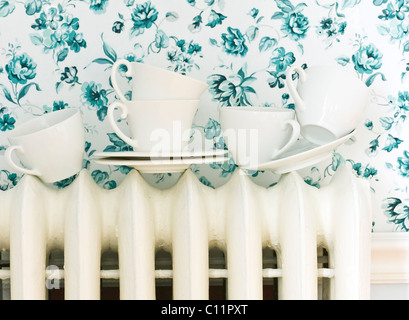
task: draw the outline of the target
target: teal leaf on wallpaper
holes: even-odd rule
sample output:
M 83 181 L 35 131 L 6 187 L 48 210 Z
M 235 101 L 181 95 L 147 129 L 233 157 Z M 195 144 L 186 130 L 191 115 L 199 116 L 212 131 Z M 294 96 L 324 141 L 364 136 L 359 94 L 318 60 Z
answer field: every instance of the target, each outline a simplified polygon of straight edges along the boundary
M 277 39 L 268 37 L 269 36 L 264 36 L 260 41 L 259 46 L 259 50 L 260 52 L 267 51 L 278 44 L 278 43 Z
M 14 3 L 16 2 L 13 0 L 11 1 L 0 1 L 0 17 L 5 17 L 12 13 L 14 11 L 15 7 Z
M 179 16 L 177 12 L 173 12 L 173 11 L 171 12 L 167 12 L 165 16 L 167 21 L 174 22 L 179 18 Z
M 117 54 L 115 50 L 108 44 L 104 41 L 103 36 L 103 34 L 101 34 L 101 38 L 103 42 L 103 50 L 106 56 L 113 62 L 115 62 L 117 59 Z
M 37 83 L 33 83 L 33 82 L 24 86 L 19 92 L 17 99 L 17 103 L 19 103 L 22 98 L 27 94 L 30 88 L 34 86 L 37 91 L 41 91 L 40 87 Z
M 37 46 L 43 44 L 43 39 L 40 35 L 34 34 L 30 34 L 29 36 L 31 40 L 32 43 Z
M 375 73 L 368 77 L 366 81 L 365 82 L 365 83 L 368 87 L 372 85 L 375 79 L 375 78 L 380 77 L 384 81 L 386 81 L 386 78 L 384 74 L 379 72 Z
M 16 104 L 16 103 L 13 99 L 9 91 L 4 85 L 0 83 L 0 88 L 1 88 L 6 99 L 14 104 Z
M 403 46 L 403 52 L 409 52 L 409 41 L 406 41 Z
M 162 30 L 157 30 L 155 37 L 155 45 L 159 50 L 163 48 L 168 48 L 169 46 L 169 38 L 166 33 Z
M 394 118 L 390 117 L 382 117 L 379 119 L 380 123 L 385 130 L 389 130 L 391 129 L 393 124 L 394 124 Z
M 399 171 L 400 175 L 406 178 L 409 177 L 409 153 L 408 151 L 404 151 L 402 157 L 398 157 L 397 159 Z
M 377 25 L 377 29 L 379 34 L 383 36 L 388 35 L 389 35 L 390 31 L 390 28 L 388 26 L 382 25 Z
M 342 3 L 341 9 L 342 7 L 342 9 L 351 8 L 355 6 L 361 2 L 361 0 L 343 0 Z
M 213 189 L 214 189 L 216 188 L 212 185 L 211 181 L 208 180 L 205 176 L 201 176 L 199 179 L 200 182 L 204 185 L 209 187 Z
M 133 148 L 127 144 L 114 133 L 107 133 L 109 139 L 112 144 L 105 147 L 104 152 L 114 152 L 131 151 L 134 149 Z
M 114 63 L 110 60 L 105 58 L 99 58 L 92 60 L 93 63 L 102 64 L 106 64 L 111 65 Z
M 293 11 L 294 9 L 294 7 L 289 0 L 275 0 L 276 3 L 279 9 L 283 11 L 284 13 L 288 13 Z
M 193 22 L 190 24 L 189 29 L 189 30 L 193 32 L 201 30 L 200 29 L 202 21 L 203 22 L 201 14 L 199 15 L 198 15 L 193 18 Z
M 65 48 L 63 49 L 57 53 L 57 62 L 61 62 L 65 60 L 68 55 L 69 51 L 69 49 L 67 48 Z
M 376 152 L 378 147 L 379 147 L 379 140 L 377 139 L 372 140 L 369 144 L 369 151 L 372 153 Z
M 336 60 L 341 66 L 345 66 L 350 62 L 350 58 L 349 57 L 345 55 L 342 55 L 338 57 L 337 56 Z
M 282 19 L 284 17 L 284 13 L 282 12 L 278 12 L 274 13 L 271 17 L 271 19 Z
M 100 183 L 109 178 L 109 174 L 106 172 L 99 170 L 94 170 L 91 175 L 96 183 Z
M 208 23 L 205 25 L 213 28 L 217 26 L 217 25 L 221 25 L 224 19 L 228 18 L 227 17 L 220 13 L 219 13 L 212 9 L 210 14 L 208 18 Z
M 373 4 L 376 6 L 379 6 L 383 4 L 388 2 L 390 0 L 373 0 Z
M 384 151 L 390 152 L 394 149 L 398 149 L 399 145 L 400 144 L 404 141 L 400 139 L 392 136 L 393 135 L 388 134 L 385 144 L 387 145 L 381 150 L 386 150 Z
M 256 38 L 259 31 L 259 28 L 256 26 L 250 26 L 246 31 L 246 35 L 249 40 L 250 43 L 252 41 Z
M 42 0 L 27 0 L 25 4 L 26 14 L 29 15 L 33 15 L 40 12 L 42 8 Z

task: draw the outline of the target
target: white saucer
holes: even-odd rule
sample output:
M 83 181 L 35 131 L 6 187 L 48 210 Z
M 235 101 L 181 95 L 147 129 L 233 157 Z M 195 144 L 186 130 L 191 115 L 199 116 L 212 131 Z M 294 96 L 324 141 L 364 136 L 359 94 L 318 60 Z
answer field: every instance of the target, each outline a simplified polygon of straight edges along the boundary
M 308 167 L 332 157 L 332 151 L 344 143 L 349 139 L 353 137 L 354 131 L 349 134 L 341 138 L 324 145 L 316 145 L 304 139 L 297 141 L 293 147 L 279 158 L 268 162 L 262 163 L 254 167 L 242 167 L 242 169 L 263 171 L 266 170 L 272 171 L 278 174 L 284 174 L 290 172 L 299 170 Z
M 182 159 L 189 158 L 212 157 L 219 156 L 223 156 L 229 151 L 225 150 L 217 149 L 218 150 L 196 151 L 189 151 L 167 152 L 153 152 L 149 151 L 143 152 L 132 151 L 120 152 L 95 152 L 91 157 L 98 158 L 116 158 L 139 159 L 143 159 L 148 160 L 153 158 L 156 159 L 166 158 L 164 159 L 177 158 Z
M 110 158 L 96 159 L 95 163 L 107 165 L 121 166 L 125 166 L 132 167 L 143 173 L 174 173 L 183 172 L 191 166 L 189 165 L 196 164 L 223 163 L 229 160 L 229 157 L 219 156 L 217 157 L 193 158 L 178 159 L 168 160 L 146 160 L 128 159 Z

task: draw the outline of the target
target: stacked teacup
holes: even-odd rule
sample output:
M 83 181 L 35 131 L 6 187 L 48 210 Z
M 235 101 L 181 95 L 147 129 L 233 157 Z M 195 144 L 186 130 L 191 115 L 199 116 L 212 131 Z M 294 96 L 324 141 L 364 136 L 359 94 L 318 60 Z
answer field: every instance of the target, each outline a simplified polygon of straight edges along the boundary
M 181 74 L 147 64 L 118 59 L 113 66 L 111 76 L 111 81 L 119 100 L 109 106 L 107 117 L 110 124 L 116 134 L 137 152 L 147 152 L 154 156 L 183 152 L 189 143 L 193 121 L 199 105 L 201 95 L 209 86 L 205 83 Z M 117 79 L 119 69 L 126 67 L 125 77 L 132 78 L 132 97 L 130 101 L 123 93 Z M 121 111 L 120 117 L 127 120 L 130 135 L 126 134 L 119 128 L 114 112 L 117 108 Z
M 370 96 L 368 87 L 353 74 L 339 67 L 318 66 L 309 68 L 305 70 L 299 67 L 291 68 L 287 74 L 287 81 L 289 89 L 295 103 L 295 110 L 272 107 L 224 107 L 220 109 L 220 122 L 226 144 L 236 164 L 241 167 L 253 170 L 262 167 L 276 159 L 284 159 L 287 154 L 295 155 L 297 151 L 297 141 L 305 140 L 315 149 L 326 145 L 329 149 L 338 141 L 342 141 L 354 131 L 363 117 Z M 292 76 L 297 72 L 299 76 L 298 85 L 294 85 Z
M 352 73 L 339 66 L 313 66 L 306 69 L 299 67 L 294 67 L 290 68 L 287 74 L 287 84 L 291 95 L 294 100 L 297 119 L 301 126 L 301 133 L 304 138 L 317 145 L 323 145 L 340 138 L 354 131 L 363 118 L 366 108 L 370 101 L 370 95 L 369 88 L 357 77 Z M 297 85 L 295 87 L 292 77 L 295 71 L 299 76 Z

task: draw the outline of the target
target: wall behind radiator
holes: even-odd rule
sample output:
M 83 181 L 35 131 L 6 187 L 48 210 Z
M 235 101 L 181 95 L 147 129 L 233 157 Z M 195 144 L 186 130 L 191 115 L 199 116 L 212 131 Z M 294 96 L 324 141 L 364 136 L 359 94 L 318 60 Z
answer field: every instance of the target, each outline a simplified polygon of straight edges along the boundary
M 339 148 L 332 159 L 300 171 L 307 183 L 318 188 L 327 185 L 339 165 L 346 163 L 356 175 L 369 181 L 374 199 L 373 231 L 408 231 L 409 200 L 407 193 L 409 166 L 408 126 L 406 119 L 409 109 L 409 95 L 407 85 L 409 38 L 409 2 L 390 0 L 327 0 L 307 1 L 285 0 L 154 0 L 150 1 L 124 0 L 44 0 L 0 1 L 0 151 L 8 146 L 7 133 L 26 120 L 62 108 L 80 108 L 83 114 L 87 143 L 84 152 L 84 166 L 101 187 L 111 189 L 119 185 L 130 169 L 126 167 L 109 167 L 95 164 L 91 158 L 93 152 L 108 150 L 122 151 L 130 148 L 113 134 L 106 120 L 107 106 L 117 99 L 109 80 L 112 63 L 120 58 L 147 63 L 185 74 L 208 83 L 211 88 L 203 95 L 195 123 L 195 140 L 202 138 L 207 148 L 224 148 L 217 112 L 221 106 L 244 105 L 293 107 L 285 82 L 285 73 L 291 65 L 340 65 L 352 72 L 369 86 L 373 96 L 364 119 L 357 129 L 355 141 Z M 233 162 L 222 165 L 202 165 L 190 167 L 204 185 L 215 188 L 225 183 L 236 168 Z M 6 165 L 4 158 L 0 156 L 0 188 L 5 191 L 16 185 L 22 177 Z M 149 174 L 144 177 L 159 188 L 169 187 L 177 181 L 179 174 Z M 248 172 L 257 184 L 273 186 L 281 177 L 270 172 Z M 63 188 L 73 180 L 69 179 L 51 187 Z M 125 79 L 122 86 L 130 88 Z

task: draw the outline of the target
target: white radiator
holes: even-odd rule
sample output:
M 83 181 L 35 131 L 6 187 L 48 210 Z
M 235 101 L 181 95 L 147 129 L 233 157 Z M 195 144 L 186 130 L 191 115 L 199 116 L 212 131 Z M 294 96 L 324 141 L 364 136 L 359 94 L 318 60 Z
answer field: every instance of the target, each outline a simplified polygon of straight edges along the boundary
M 190 170 L 186 171 L 176 185 L 164 191 L 150 186 L 136 170 L 132 170 L 118 188 L 111 190 L 105 190 L 97 186 L 87 171 L 82 171 L 73 183 L 65 189 L 51 189 L 32 176 L 24 176 L 17 186 L 0 194 L 0 248 L 10 252 L 10 270 L 0 269 L 0 279 L 10 278 L 10 299 L 45 299 L 47 295 L 46 279 L 64 279 L 65 299 L 100 299 L 100 278 L 119 278 L 120 299 L 155 299 L 155 278 L 172 277 L 174 299 L 209 299 L 209 278 L 227 278 L 227 299 L 263 299 L 263 278 L 278 278 L 279 299 L 318 299 L 318 278 L 329 278 L 330 285 L 328 295 L 330 299 L 370 299 L 371 204 L 369 185 L 356 177 L 345 165 L 337 171 L 328 185 L 318 189 L 305 183 L 298 173 L 284 174 L 276 186 L 266 189 L 255 184 L 242 172 L 237 170 L 228 183 L 216 189 L 204 186 Z M 209 269 L 209 247 L 218 246 L 226 254 L 226 269 Z M 172 257 L 172 270 L 155 270 L 155 252 L 158 248 L 168 250 Z M 118 251 L 119 268 L 114 270 L 101 270 L 101 254 L 108 250 Z M 64 251 L 64 270 L 54 270 L 47 265 L 48 254 L 56 248 Z M 278 268 L 262 268 L 262 250 L 266 247 L 274 249 L 278 259 Z M 329 253 L 329 268 L 319 268 L 317 262 L 318 247 L 325 247 Z

